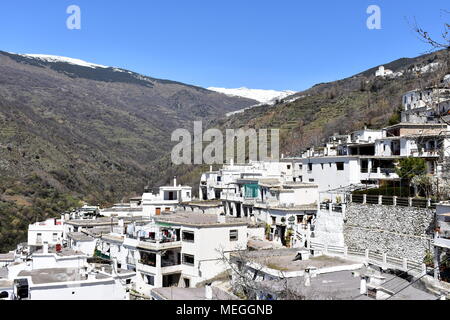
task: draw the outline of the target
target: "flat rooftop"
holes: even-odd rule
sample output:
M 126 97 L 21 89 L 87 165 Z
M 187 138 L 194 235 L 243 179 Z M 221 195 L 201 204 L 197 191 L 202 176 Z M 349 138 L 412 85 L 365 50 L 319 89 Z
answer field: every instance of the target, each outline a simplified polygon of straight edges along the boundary
M 137 213 L 142 213 L 143 209 L 142 207 L 113 207 L 109 208 L 106 208 L 101 210 L 100 213 L 107 212 L 118 212 Z
M 78 241 L 90 241 L 94 240 L 94 238 L 84 233 L 80 232 L 71 232 L 67 233 L 67 236 L 72 239 Z
M 13 287 L 13 282 L 12 280 L 0 279 L 0 291 L 4 290 L 5 289 L 12 289 Z
M 361 263 L 350 259 L 343 259 L 345 258 L 326 256 L 324 255 L 316 257 L 311 257 L 307 260 L 301 260 L 293 261 L 300 249 L 298 248 L 293 248 L 291 249 L 279 249 L 255 251 L 250 251 L 245 254 L 242 257 L 250 260 L 271 269 L 282 271 L 290 272 L 303 271 L 308 268 L 314 267 L 320 269 L 334 267 L 355 265 Z
M 134 221 L 145 220 L 145 218 L 136 216 L 138 217 L 101 217 L 94 219 L 77 219 L 65 221 L 66 224 L 77 226 L 86 227 L 106 226 L 117 225 L 119 220 L 119 219 L 123 220 L 125 224 L 130 223 Z
M 51 254 L 56 254 L 59 256 L 64 257 L 81 255 L 85 256 L 85 254 L 83 252 L 74 250 L 71 248 L 61 248 L 61 251 L 57 252 L 55 247 L 49 247 L 48 249 L 48 253 Z M 42 248 L 38 250 L 33 254 L 43 254 L 43 250 Z
M 205 293 L 205 288 L 190 288 L 168 287 L 160 288 L 152 289 L 152 295 L 164 300 L 207 300 Z M 216 287 L 212 287 L 212 300 L 238 300 L 238 298 Z
M 285 280 L 278 280 L 264 281 L 259 283 L 259 287 L 264 289 L 264 291 L 276 294 L 286 290 L 286 285 L 294 294 L 307 300 L 374 300 L 376 299 L 360 294 L 360 279 L 359 275 L 355 277 L 352 271 L 339 271 L 330 273 L 320 274 L 310 279 L 311 283 L 310 287 L 305 286 L 305 277 L 296 277 Z M 391 297 L 392 300 L 435 300 L 438 298 L 433 295 L 409 285 L 409 282 L 394 275 L 390 274 L 383 274 L 386 279 L 386 285 L 379 286 L 388 288 L 392 284 L 394 292 L 400 292 Z M 364 273 L 364 268 L 354 271 L 357 273 Z M 399 291 L 404 288 L 404 291 Z
M 215 226 L 225 226 L 244 225 L 248 225 L 249 223 L 248 219 L 239 218 L 235 218 L 230 216 L 225 216 L 225 223 L 218 222 L 218 216 L 214 214 L 208 214 L 196 213 L 185 211 L 175 211 L 177 212 L 165 213 L 154 217 L 156 222 L 164 222 L 168 223 L 181 225 L 202 227 Z
M 7 262 L 14 261 L 15 257 L 14 253 L 8 253 L 4 254 L 0 254 L 0 261 L 3 262 Z
M 115 234 L 107 233 L 109 234 L 103 234 L 101 237 L 103 240 L 115 242 L 122 243 L 124 240 L 124 236 L 122 236 Z
M 33 284 L 59 283 L 64 282 L 80 281 L 87 280 L 87 276 L 81 276 L 80 269 L 78 268 L 49 268 L 45 269 L 39 269 L 28 271 L 21 271 L 18 275 L 18 277 L 31 277 Z M 99 280 L 103 280 L 109 278 L 109 277 L 103 274 L 99 274 L 95 274 L 95 279 Z
M 184 202 L 179 205 L 183 205 L 190 206 L 205 207 L 217 207 L 222 206 L 222 201 L 220 200 L 204 200 L 202 201 L 194 201 Z

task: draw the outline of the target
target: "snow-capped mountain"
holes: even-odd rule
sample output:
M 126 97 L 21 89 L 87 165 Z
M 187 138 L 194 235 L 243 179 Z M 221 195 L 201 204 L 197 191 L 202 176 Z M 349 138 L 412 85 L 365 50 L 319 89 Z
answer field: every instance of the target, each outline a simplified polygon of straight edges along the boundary
M 268 90 L 258 89 L 251 89 L 244 87 L 233 89 L 221 88 L 213 87 L 209 87 L 208 90 L 219 92 L 230 96 L 234 96 L 247 98 L 255 100 L 263 104 L 273 104 L 277 100 L 282 99 L 295 93 L 294 91 L 285 90 L 285 91 Z
M 110 67 L 93 63 L 87 62 L 83 60 L 72 58 L 60 56 L 51 55 L 39 54 L 20 54 L 20 56 L 32 58 L 48 62 L 62 62 L 85 67 L 96 68 L 110 68 Z

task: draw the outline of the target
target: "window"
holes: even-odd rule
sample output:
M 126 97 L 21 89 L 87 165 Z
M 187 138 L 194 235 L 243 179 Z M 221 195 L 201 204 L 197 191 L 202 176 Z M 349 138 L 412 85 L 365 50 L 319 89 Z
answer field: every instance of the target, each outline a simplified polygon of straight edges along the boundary
M 287 165 L 287 169 L 290 170 L 291 169 L 291 165 Z
M 190 192 L 187 192 L 186 195 L 188 197 L 190 197 Z
M 146 283 L 153 286 L 154 284 L 154 276 L 152 275 L 144 275 L 144 279 L 145 283 Z
M 192 231 L 183 231 L 182 234 L 182 240 L 186 242 L 194 242 L 195 240 L 194 232 Z
M 185 288 L 190 288 L 190 279 L 188 278 L 184 278 L 184 284 Z
M 308 163 L 308 171 L 312 171 L 312 163 Z
M 165 210 L 167 212 L 171 211 L 170 210 L 170 207 L 166 207 Z
M 230 241 L 237 241 L 238 239 L 238 230 L 230 230 Z
M 41 233 L 37 233 L 37 240 L 36 240 L 39 244 L 42 240 L 42 234 Z
M 183 254 L 182 258 L 183 264 L 190 265 L 194 265 L 194 263 L 195 259 L 193 255 L 185 254 Z
M 276 217 L 272 216 L 271 215 L 272 223 L 272 224 L 276 224 Z
M 313 179 L 309 179 L 309 182 L 314 182 L 316 180 Z
M 140 252 L 141 260 L 140 258 L 140 263 L 150 266 L 155 267 L 156 265 L 156 255 L 155 253 L 145 252 Z
M 221 176 L 217 176 L 217 182 L 221 182 Z
M 337 162 L 336 164 L 338 172 L 339 171 L 343 171 L 344 169 L 344 163 L 342 162 Z
M 58 239 L 58 234 L 57 233 L 53 233 L 53 240 L 55 243 Z
M 322 162 L 321 167 L 322 171 L 324 168 L 324 164 Z

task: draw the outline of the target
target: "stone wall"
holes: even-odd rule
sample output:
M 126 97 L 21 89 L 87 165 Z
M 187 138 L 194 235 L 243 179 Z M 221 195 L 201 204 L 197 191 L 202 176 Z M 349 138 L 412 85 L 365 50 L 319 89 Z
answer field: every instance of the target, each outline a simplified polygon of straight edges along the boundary
M 431 249 L 431 242 L 434 226 L 434 220 L 435 210 L 420 208 L 378 205 L 349 203 L 345 214 L 346 220 L 344 226 L 344 235 L 345 243 L 349 248 L 366 249 L 372 250 L 381 253 L 386 252 L 390 256 L 401 258 L 406 258 L 416 261 L 423 261 L 426 251 Z

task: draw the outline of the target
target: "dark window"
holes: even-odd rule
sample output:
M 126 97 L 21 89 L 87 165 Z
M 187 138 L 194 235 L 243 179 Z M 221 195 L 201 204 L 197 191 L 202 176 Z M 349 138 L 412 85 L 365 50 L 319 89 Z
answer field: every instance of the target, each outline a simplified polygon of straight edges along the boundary
M 308 170 L 311 171 L 312 171 L 312 163 L 308 163 Z
M 140 252 L 141 258 L 140 263 L 151 266 L 155 267 L 156 265 L 156 254 L 154 253 L 146 252 L 142 252 L 142 251 Z
M 194 262 L 195 260 L 193 255 L 185 254 L 183 254 L 182 257 L 183 264 L 190 265 L 194 265 Z
M 188 242 L 194 242 L 195 238 L 194 236 L 194 232 L 192 231 L 183 231 L 182 234 L 182 240 Z
M 217 182 L 221 182 L 221 176 L 217 176 Z
M 336 164 L 338 172 L 339 171 L 343 171 L 344 169 L 344 163 L 342 162 L 337 162 Z
M 150 275 L 145 275 L 144 278 L 145 276 L 146 283 L 153 286 L 154 284 L 154 276 Z
M 276 217 L 272 216 L 271 218 L 272 220 L 272 224 L 276 224 Z
M 287 168 L 288 170 L 291 169 L 291 165 L 287 165 Z
M 313 179 L 309 179 L 309 182 L 314 182 L 316 180 Z
M 237 241 L 238 239 L 238 230 L 230 230 L 230 241 Z
M 126 284 L 130 284 L 131 283 L 131 279 L 126 279 Z

